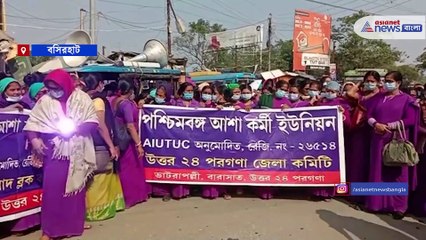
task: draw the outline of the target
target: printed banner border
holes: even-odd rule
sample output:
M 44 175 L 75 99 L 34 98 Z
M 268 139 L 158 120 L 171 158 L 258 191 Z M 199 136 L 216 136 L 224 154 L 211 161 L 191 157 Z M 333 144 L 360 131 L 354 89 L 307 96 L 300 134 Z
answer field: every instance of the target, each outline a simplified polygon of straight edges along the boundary
M 279 109 L 253 109 L 249 112 L 261 113 L 268 112 L 266 113 L 281 112 L 294 112 L 314 110 L 328 110 L 335 109 L 337 113 L 337 132 L 338 136 L 339 158 L 339 162 L 340 182 L 332 184 L 285 184 L 279 185 L 263 184 L 249 185 L 247 184 L 241 185 L 241 183 L 212 183 L 218 185 L 248 186 L 267 186 L 298 187 L 296 186 L 305 187 L 311 187 L 334 186 L 342 182 L 346 182 L 345 149 L 344 139 L 343 120 L 343 114 L 339 110 L 338 106 L 317 106 L 313 107 L 308 107 L 292 108 L 283 110 Z M 154 105 L 148 104 L 143 106 L 143 108 L 158 109 L 172 109 L 179 110 L 202 111 L 210 111 L 214 112 L 219 111 L 238 111 L 244 113 L 250 113 L 244 109 L 236 110 L 232 107 L 224 108 L 220 110 L 213 108 L 200 108 L 186 107 L 170 106 Z M 187 182 L 167 181 L 147 180 L 147 182 L 154 183 L 186 184 L 199 185 L 210 185 L 206 182 L 200 183 Z M 143 109 L 139 109 L 139 133 L 142 133 L 142 123 Z

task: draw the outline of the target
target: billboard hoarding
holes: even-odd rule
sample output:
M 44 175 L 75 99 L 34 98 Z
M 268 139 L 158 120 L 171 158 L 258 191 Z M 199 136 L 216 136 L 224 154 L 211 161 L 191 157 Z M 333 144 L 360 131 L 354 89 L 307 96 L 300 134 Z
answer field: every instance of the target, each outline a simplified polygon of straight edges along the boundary
M 253 25 L 236 29 L 229 30 L 225 31 L 206 34 L 206 38 L 207 44 L 210 48 L 215 50 L 223 48 L 236 48 L 243 47 L 262 46 L 263 40 L 263 24 Z
M 295 14 L 294 21 L 293 44 L 293 71 L 305 71 L 307 65 L 315 65 L 312 63 L 318 62 L 320 66 L 329 66 L 330 60 L 329 56 L 331 33 L 331 16 L 329 15 L 303 10 L 296 9 Z

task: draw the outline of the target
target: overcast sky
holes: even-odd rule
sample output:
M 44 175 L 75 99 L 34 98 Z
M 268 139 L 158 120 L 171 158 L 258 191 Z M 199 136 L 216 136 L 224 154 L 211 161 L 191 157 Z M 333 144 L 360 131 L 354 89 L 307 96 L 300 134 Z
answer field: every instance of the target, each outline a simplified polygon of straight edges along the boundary
M 304 0 L 172 0 L 177 15 L 187 23 L 202 18 L 206 19 L 213 23 L 223 24 L 227 28 L 234 28 L 266 21 L 269 13 L 273 15 L 274 39 L 292 39 L 294 9 L 299 8 L 330 14 L 334 19 L 354 13 L 348 9 L 361 10 L 377 13 L 381 15 L 426 15 L 426 0 L 361 0 L 357 1 L 349 0 L 319 0 L 338 7 L 314 3 Z M 165 23 L 166 19 L 166 0 L 96 0 L 96 10 L 103 13 L 109 20 L 102 17 L 97 20 L 98 38 L 98 44 L 106 46 L 107 53 L 114 50 L 124 50 L 141 51 L 146 41 L 153 38 L 166 41 Z M 7 30 L 18 42 L 27 43 L 62 43 L 68 34 L 79 27 L 80 8 L 89 10 L 89 0 L 6 0 Z M 406 52 L 410 57 L 406 62 L 412 63 L 426 46 L 426 40 L 394 40 L 389 42 L 394 46 Z M 85 19 L 85 28 L 89 26 L 88 15 Z

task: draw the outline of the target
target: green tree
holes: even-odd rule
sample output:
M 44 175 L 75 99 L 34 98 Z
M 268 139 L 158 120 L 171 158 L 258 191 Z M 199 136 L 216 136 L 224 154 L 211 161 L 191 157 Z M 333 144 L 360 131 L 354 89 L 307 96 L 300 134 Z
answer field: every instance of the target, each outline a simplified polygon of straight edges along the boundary
M 357 20 L 368 15 L 366 12 L 361 11 L 357 13 L 337 19 L 337 25 L 333 27 L 333 41 L 337 42 L 335 55 L 336 54 L 336 62 L 341 66 L 343 71 L 351 70 L 357 68 L 389 68 L 390 66 L 394 66 L 395 62 L 400 62 L 405 55 L 405 53 L 398 50 L 382 40 L 366 39 L 361 37 L 354 32 L 353 26 Z
M 395 70 L 400 71 L 405 78 L 410 82 L 416 81 L 420 80 L 420 76 L 421 77 L 419 72 L 420 72 L 418 68 L 414 66 L 408 65 L 401 65 L 394 68 L 388 70 Z
M 280 39 L 272 46 L 271 59 L 271 69 L 291 70 L 293 55 L 293 41 L 291 40 L 284 40 Z M 265 65 L 265 61 L 263 64 L 263 69 L 268 69 L 268 68 L 267 60 Z
M 419 56 L 416 59 L 417 63 L 418 61 L 419 63 L 417 66 L 418 68 L 424 70 L 422 71 L 426 70 L 426 48 L 425 48 L 423 53 Z
M 203 19 L 198 19 L 198 21 L 189 23 L 189 30 L 185 33 L 180 36 L 174 38 L 174 45 L 177 51 L 182 53 L 188 57 L 188 64 L 194 64 L 201 68 L 211 65 L 212 61 L 217 61 L 224 57 L 228 55 L 227 52 L 218 51 L 220 52 L 216 54 L 212 52 L 207 51 L 208 49 L 206 38 L 206 34 L 214 32 L 218 32 L 227 30 L 221 25 L 216 23 L 212 24 L 208 21 Z

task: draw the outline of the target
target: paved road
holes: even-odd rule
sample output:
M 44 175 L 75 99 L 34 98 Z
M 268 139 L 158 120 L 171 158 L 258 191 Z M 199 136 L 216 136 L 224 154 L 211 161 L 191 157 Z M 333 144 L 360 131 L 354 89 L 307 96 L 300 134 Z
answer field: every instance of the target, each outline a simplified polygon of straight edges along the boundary
M 406 240 L 411 239 L 426 240 L 426 225 L 420 223 L 409 218 L 402 221 L 397 221 L 386 215 L 374 215 L 355 210 L 336 200 L 329 202 L 312 202 L 304 200 L 278 199 L 265 201 L 255 198 L 234 198 L 228 201 L 222 199 L 212 200 L 206 200 L 196 197 L 163 203 L 160 199 L 152 199 L 148 202 L 139 205 L 120 213 L 113 219 L 101 222 L 93 223 L 93 228 L 86 231 L 82 237 L 72 239 L 97 240 L 134 240 L 138 239 L 149 240 L 292 240 L 308 240 L 312 239 L 321 240 L 359 239 L 364 240 Z M 21 237 L 8 237 L 8 239 L 35 240 L 40 236 L 40 231 Z

